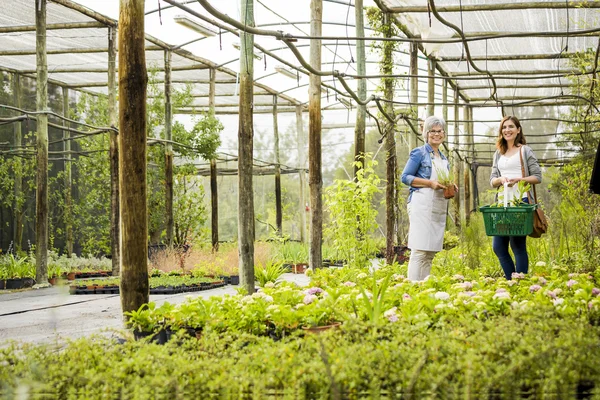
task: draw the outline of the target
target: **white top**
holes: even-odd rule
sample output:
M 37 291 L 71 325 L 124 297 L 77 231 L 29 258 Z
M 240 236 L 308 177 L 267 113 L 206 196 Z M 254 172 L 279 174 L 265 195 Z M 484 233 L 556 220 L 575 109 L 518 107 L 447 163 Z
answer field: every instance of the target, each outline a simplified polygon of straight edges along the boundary
M 501 155 L 498 161 L 498 166 L 501 176 L 509 178 L 509 179 L 522 177 L 521 163 L 520 158 L 520 152 L 516 152 L 516 153 L 508 157 Z M 510 202 L 517 194 L 517 186 L 516 184 L 511 187 L 508 187 L 508 201 Z M 500 192 L 500 197 L 503 197 L 503 191 Z

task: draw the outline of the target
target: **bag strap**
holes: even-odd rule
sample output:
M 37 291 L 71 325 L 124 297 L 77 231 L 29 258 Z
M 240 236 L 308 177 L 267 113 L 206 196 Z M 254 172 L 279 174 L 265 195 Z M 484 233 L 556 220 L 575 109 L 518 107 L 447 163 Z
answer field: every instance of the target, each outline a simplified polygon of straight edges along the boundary
M 524 165 L 522 153 L 522 146 L 520 146 L 519 149 L 520 157 L 520 161 L 521 167 L 522 177 L 525 177 Z M 534 200 L 536 204 L 537 202 L 537 195 L 536 191 L 535 184 L 532 184 L 533 188 L 534 196 Z M 530 193 L 528 190 L 527 195 L 528 199 L 530 204 L 535 204 L 531 202 L 531 198 Z

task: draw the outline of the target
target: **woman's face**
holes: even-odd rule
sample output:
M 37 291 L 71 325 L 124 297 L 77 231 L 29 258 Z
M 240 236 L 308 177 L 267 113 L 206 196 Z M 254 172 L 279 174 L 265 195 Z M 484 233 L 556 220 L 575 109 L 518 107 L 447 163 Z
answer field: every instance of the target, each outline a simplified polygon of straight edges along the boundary
M 521 129 L 516 126 L 514 122 L 510 118 L 503 123 L 502 128 L 502 135 L 504 139 L 508 142 L 514 142 Z
M 436 145 L 440 146 L 439 145 L 444 141 L 445 137 L 445 133 L 443 129 L 440 125 L 434 125 L 428 132 L 428 143 L 433 146 Z

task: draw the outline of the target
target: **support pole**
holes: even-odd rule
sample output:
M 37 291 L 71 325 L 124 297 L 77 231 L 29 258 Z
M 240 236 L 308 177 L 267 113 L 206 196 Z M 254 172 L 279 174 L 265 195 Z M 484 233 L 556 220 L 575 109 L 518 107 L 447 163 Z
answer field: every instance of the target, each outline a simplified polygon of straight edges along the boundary
M 212 251 L 217 253 L 219 246 L 219 235 L 218 212 L 218 197 L 217 174 L 217 170 L 216 159 L 214 158 L 210 160 L 210 176 L 211 198 L 211 233 Z M 214 115 L 215 109 L 215 88 L 216 72 L 214 68 L 211 68 L 209 74 L 210 74 L 209 87 L 209 112 Z
M 70 257 L 73 252 L 73 232 L 72 189 L 72 175 L 71 152 L 71 143 L 70 138 L 71 134 L 69 130 L 70 126 L 69 122 L 65 120 L 62 124 L 67 128 L 63 130 L 63 146 L 65 161 L 64 160 L 65 184 L 65 210 L 64 214 L 65 234 L 65 244 L 67 257 Z M 69 119 L 69 89 L 65 87 L 62 88 L 63 96 L 63 116 Z
M 313 269 L 320 268 L 322 264 L 322 185 L 321 122 L 321 95 L 320 91 L 321 77 L 310 73 L 309 80 L 309 177 L 310 199 L 310 213 L 311 217 L 310 232 L 309 266 Z M 317 37 L 322 35 L 322 20 L 323 4 L 322 0 L 311 0 L 310 6 L 311 10 L 311 36 Z M 321 70 L 321 39 L 310 39 L 310 65 L 317 70 Z
M 39 113 L 37 119 L 36 159 L 37 163 L 36 186 L 36 281 L 38 285 L 48 285 L 47 257 L 48 243 L 48 116 L 44 112 L 48 111 L 48 76 L 46 46 L 46 10 L 47 0 L 36 0 L 35 14 L 36 20 L 36 71 L 37 75 L 36 90 L 36 108 Z
M 430 116 L 434 115 L 435 111 L 435 105 L 434 107 L 435 97 L 435 75 L 436 61 L 430 58 L 428 61 L 428 98 L 427 115 Z
M 21 200 L 24 196 L 22 188 L 23 179 L 22 174 L 22 168 L 17 168 L 15 171 L 15 178 L 14 191 L 15 195 L 14 214 L 14 237 L 13 239 L 16 251 L 20 252 L 22 248 L 23 224 L 23 203 Z M 15 73 L 14 76 L 14 103 L 17 108 L 22 109 L 22 100 L 21 79 L 20 75 Z M 17 121 L 14 125 L 15 145 L 16 149 L 20 149 L 22 145 L 22 125 L 21 121 Z M 21 167 L 22 163 L 22 160 L 18 159 L 17 162 Z
M 275 94 L 273 97 L 273 125 L 274 135 L 275 165 L 275 184 L 276 220 L 277 236 L 282 237 L 282 208 L 281 185 L 281 171 L 280 164 L 279 141 L 277 103 L 278 99 Z
M 239 119 L 238 144 L 238 242 L 240 282 L 248 294 L 254 293 L 254 231 L 255 223 L 254 219 L 253 182 L 253 103 L 254 59 L 253 55 L 254 41 L 254 35 L 246 32 L 240 32 L 240 58 Z M 241 21 L 250 26 L 254 26 L 254 0 L 241 0 Z
M 306 243 L 307 234 L 306 236 L 307 223 L 306 212 L 305 189 L 305 183 L 306 179 L 305 174 L 306 162 L 304 136 L 303 129 L 302 106 L 298 105 L 296 108 L 296 127 L 298 151 L 299 185 L 299 204 L 300 226 L 300 239 L 301 243 Z
M 173 151 L 171 142 L 172 140 L 172 104 L 171 99 L 172 95 L 171 74 L 171 63 L 172 55 L 170 50 L 165 50 L 164 57 L 164 71 L 165 81 L 164 85 L 165 95 L 165 138 L 167 141 L 165 145 L 165 198 L 166 230 L 166 240 L 168 247 L 173 247 L 173 242 L 174 218 L 173 211 Z
M 355 141 L 355 161 L 365 153 L 366 106 L 358 104 L 356 112 Z M 357 74 L 361 76 L 366 75 L 366 66 L 365 43 L 362 39 L 356 42 L 356 56 Z M 364 19 L 363 0 L 355 0 L 356 37 L 365 37 L 364 24 Z M 366 100 L 367 91 L 365 78 L 359 78 L 357 84 L 357 94 L 360 100 Z M 358 168 L 355 164 L 354 169 L 354 177 L 356 180 L 356 175 Z
M 468 225 L 470 220 L 471 206 L 472 202 L 471 199 L 471 177 L 469 161 L 473 160 L 471 151 L 472 137 L 470 131 L 470 122 L 465 122 L 465 146 L 467 157 L 465 157 L 464 168 L 464 188 L 465 186 L 464 203 L 465 220 Z M 463 113 L 465 121 L 469 121 L 470 111 L 469 113 L 470 106 L 465 106 Z
M 448 101 L 449 103 L 448 94 L 448 82 L 447 80 L 443 80 L 442 89 L 442 97 L 443 101 L 442 108 L 442 117 L 447 123 L 448 119 Z
M 120 0 L 119 27 L 119 128 L 119 172 L 122 237 L 122 266 L 120 287 L 122 311 L 126 312 L 136 310 L 149 301 L 149 286 L 147 262 L 148 240 L 147 210 L 146 113 L 146 93 L 148 77 L 146 71 L 144 24 L 145 20 L 144 9 L 144 0 Z
M 452 157 L 453 172 L 455 183 L 459 189 L 456 193 L 453 200 L 454 208 L 454 218 L 455 224 L 459 229 L 461 225 L 460 198 L 461 162 L 458 156 L 458 152 L 460 148 L 460 128 L 459 123 L 460 119 L 459 112 L 460 111 L 458 90 L 454 90 L 454 138 Z
M 396 206 L 396 144 L 394 131 L 395 125 L 386 120 L 385 131 L 386 169 L 386 262 L 391 265 L 395 258 L 394 246 L 395 242 Z M 383 78 L 383 96 L 387 100 L 384 106 L 388 115 L 394 117 L 393 103 L 394 89 L 394 78 Z M 393 42 L 384 42 L 383 47 L 382 63 L 383 67 L 382 71 L 384 75 L 391 75 L 393 72 Z M 383 14 L 385 28 L 384 29 L 384 37 L 388 38 L 392 37 L 391 14 Z M 413 134 L 411 137 L 416 139 Z
M 109 134 L 109 159 L 110 167 L 111 203 L 110 219 L 112 266 L 112 276 L 120 276 L 121 268 L 121 232 L 120 209 L 119 180 L 119 139 L 117 130 L 111 130 Z M 117 74 L 116 55 L 117 57 L 116 38 L 117 32 L 115 27 L 108 27 L 108 109 L 109 125 L 114 128 L 118 126 L 117 103 L 117 83 L 116 85 Z
M 410 95 L 411 111 L 415 119 L 419 119 L 418 110 L 418 76 L 419 72 L 418 67 L 418 44 L 413 42 L 410 45 L 410 64 L 409 68 L 411 76 L 410 79 Z M 417 137 L 413 134 L 409 134 L 409 139 L 408 154 L 417 146 Z M 421 126 L 418 123 L 417 126 Z

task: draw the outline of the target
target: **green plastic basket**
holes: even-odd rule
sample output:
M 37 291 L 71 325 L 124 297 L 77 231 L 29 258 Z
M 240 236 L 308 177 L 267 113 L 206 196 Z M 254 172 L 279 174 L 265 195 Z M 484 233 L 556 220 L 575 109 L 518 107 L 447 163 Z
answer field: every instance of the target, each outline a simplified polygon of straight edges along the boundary
M 524 205 L 516 207 L 494 207 L 487 205 L 479 208 L 483 215 L 486 232 L 487 236 L 528 236 L 533 230 L 533 212 L 538 205 L 534 204 L 532 205 Z

